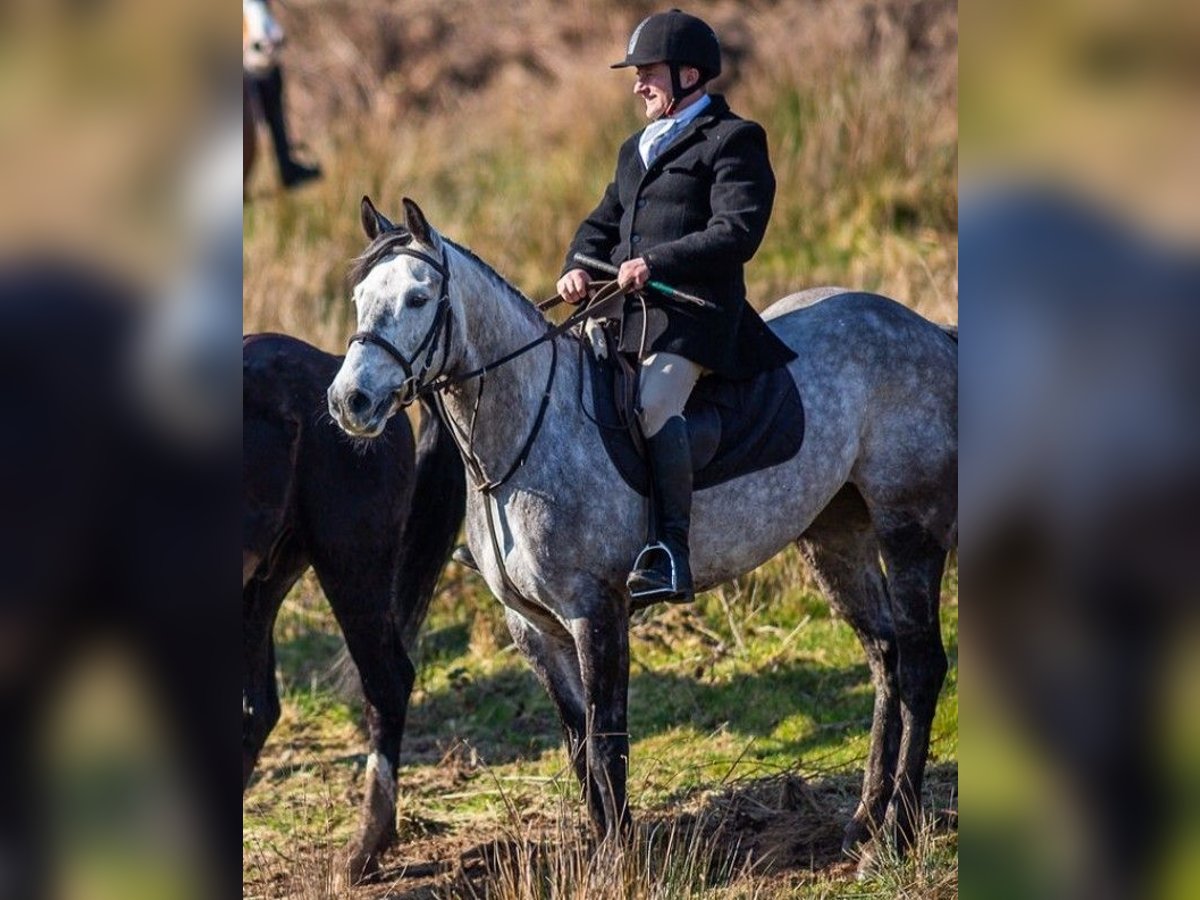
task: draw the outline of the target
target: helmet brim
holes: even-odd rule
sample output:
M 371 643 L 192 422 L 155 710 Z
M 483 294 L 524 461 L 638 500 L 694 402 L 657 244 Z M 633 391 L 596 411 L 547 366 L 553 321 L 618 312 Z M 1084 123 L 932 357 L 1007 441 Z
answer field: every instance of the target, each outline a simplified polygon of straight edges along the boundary
M 616 69 L 649 65 L 662 62 L 666 62 L 666 60 L 661 58 L 652 58 L 640 56 L 627 57 L 622 61 L 610 65 L 610 69 Z

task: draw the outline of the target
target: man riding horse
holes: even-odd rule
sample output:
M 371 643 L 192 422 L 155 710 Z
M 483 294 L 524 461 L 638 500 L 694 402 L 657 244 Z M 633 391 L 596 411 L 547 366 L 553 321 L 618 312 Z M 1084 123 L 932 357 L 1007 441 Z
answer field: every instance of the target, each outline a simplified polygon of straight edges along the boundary
M 619 265 L 618 283 L 627 293 L 620 349 L 636 356 L 640 366 L 638 412 L 652 478 L 650 535 L 626 583 L 633 599 L 684 602 L 694 599 L 688 552 L 692 486 L 691 456 L 684 407 L 699 377 L 709 372 L 738 380 L 787 363 L 796 355 L 768 329 L 746 298 L 743 267 L 761 244 L 771 212 L 776 187 L 763 127 L 732 113 L 723 96 L 707 93 L 706 84 L 721 72 L 721 51 L 715 32 L 700 19 L 675 9 L 647 17 L 633 30 L 624 59 L 611 68 L 635 67 L 634 93 L 643 101 L 649 126 L 627 139 L 619 150 L 615 176 L 600 202 L 576 230 L 557 289 L 563 299 L 576 304 L 588 297 L 591 274 L 575 260 L 578 253 Z M 646 286 L 652 278 L 708 300 L 710 307 L 687 304 Z

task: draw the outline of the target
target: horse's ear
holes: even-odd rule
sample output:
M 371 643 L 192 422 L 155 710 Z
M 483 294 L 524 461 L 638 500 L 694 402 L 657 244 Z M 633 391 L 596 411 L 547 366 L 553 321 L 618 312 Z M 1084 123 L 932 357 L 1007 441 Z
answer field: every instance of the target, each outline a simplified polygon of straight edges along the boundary
M 434 246 L 433 231 L 421 210 L 414 201 L 406 197 L 402 201 L 405 214 L 405 226 L 417 241 L 428 246 Z
M 373 240 L 381 234 L 395 229 L 395 225 L 377 210 L 368 196 L 364 195 L 361 201 L 360 212 L 362 226 L 369 240 Z

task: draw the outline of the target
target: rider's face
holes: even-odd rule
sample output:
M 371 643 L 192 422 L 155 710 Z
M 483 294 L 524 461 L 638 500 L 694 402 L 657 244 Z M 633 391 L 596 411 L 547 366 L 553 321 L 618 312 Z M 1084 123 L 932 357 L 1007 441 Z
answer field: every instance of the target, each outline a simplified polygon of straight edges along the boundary
M 664 114 L 668 108 L 672 97 L 670 71 L 667 63 L 659 62 L 652 64 L 637 66 L 633 92 L 642 99 L 645 105 L 645 114 L 648 119 L 655 120 Z M 692 67 L 684 66 L 679 73 L 683 87 L 691 86 L 699 78 L 699 72 Z

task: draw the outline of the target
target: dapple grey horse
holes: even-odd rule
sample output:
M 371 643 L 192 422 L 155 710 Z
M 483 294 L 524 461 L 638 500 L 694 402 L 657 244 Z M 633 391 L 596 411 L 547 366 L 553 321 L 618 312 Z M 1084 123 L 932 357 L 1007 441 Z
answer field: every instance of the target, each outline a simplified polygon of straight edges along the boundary
M 645 537 L 645 503 L 616 473 L 580 403 L 581 379 L 589 378 L 568 336 L 547 337 L 550 327 L 527 298 L 471 253 L 435 232 L 414 202 L 404 199 L 405 227 L 393 226 L 364 196 L 360 213 L 370 243 L 351 274 L 359 330 L 328 393 L 331 414 L 347 433 L 365 438 L 381 433 L 388 417 L 420 395 L 437 392 L 468 469 L 467 540 L 485 580 L 506 608 L 507 626 L 556 705 L 594 825 L 603 836 L 623 830 L 630 820 L 626 804 L 629 598 L 624 581 Z M 690 546 L 697 590 L 709 589 L 760 565 L 793 543 L 799 547 L 835 609 L 852 625 L 865 649 L 875 690 L 875 705 L 861 801 L 845 831 L 846 852 L 882 834 L 907 845 L 915 833 L 935 702 L 948 667 L 937 618 L 945 558 L 957 541 L 957 331 L 941 328 L 884 296 L 822 288 L 785 297 L 765 312 L 771 328 L 798 353 L 789 368 L 805 399 L 806 431 L 802 448 L 790 461 L 696 492 Z

